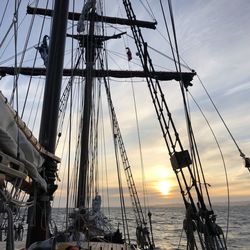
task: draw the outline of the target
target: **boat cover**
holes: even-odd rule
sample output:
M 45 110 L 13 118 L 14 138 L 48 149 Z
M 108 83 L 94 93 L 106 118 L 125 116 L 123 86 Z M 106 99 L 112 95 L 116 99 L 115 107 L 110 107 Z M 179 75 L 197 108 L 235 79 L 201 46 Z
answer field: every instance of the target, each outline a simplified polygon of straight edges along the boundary
M 5 98 L 0 91 L 0 150 L 9 155 L 17 159 L 17 154 L 19 150 L 19 160 L 24 163 L 25 167 L 28 172 L 30 177 L 41 185 L 46 190 L 46 183 L 39 173 L 41 169 L 44 159 L 36 149 L 30 142 L 25 135 L 17 125 L 15 116 L 7 102 L 6 98 Z

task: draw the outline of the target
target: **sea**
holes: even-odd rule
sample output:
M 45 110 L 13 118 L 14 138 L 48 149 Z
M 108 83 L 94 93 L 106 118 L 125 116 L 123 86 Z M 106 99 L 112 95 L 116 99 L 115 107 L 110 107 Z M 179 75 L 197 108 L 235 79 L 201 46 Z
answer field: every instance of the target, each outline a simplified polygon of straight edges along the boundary
M 155 246 L 159 249 L 166 250 L 182 250 L 186 249 L 186 238 L 185 231 L 183 231 L 183 220 L 185 216 L 184 208 L 176 205 L 177 206 L 159 207 L 153 207 L 149 209 L 152 214 L 152 223 Z M 222 227 L 225 237 L 227 233 L 227 245 L 229 250 L 237 249 L 246 250 L 250 250 L 250 203 L 240 204 L 237 203 L 230 206 L 229 211 L 229 222 L 227 223 L 228 219 L 228 206 L 222 205 L 213 206 L 214 211 L 217 216 L 217 224 Z M 122 230 L 121 212 L 120 208 L 116 207 L 115 208 L 105 209 L 104 210 L 105 215 L 109 218 L 114 227 L 117 228 L 120 223 L 119 229 Z M 136 225 L 132 208 L 128 208 L 126 209 L 131 241 L 135 241 L 135 233 Z M 56 225 L 60 224 L 60 220 L 64 210 L 60 209 L 54 209 L 55 219 Z M 228 233 L 227 230 L 227 225 L 228 223 Z
M 186 236 L 183 230 L 183 221 L 185 214 L 183 207 L 175 205 L 177 206 L 159 207 L 153 207 L 149 209 L 152 214 L 152 221 L 154 241 L 157 249 L 168 250 L 182 250 L 186 249 Z M 224 205 L 218 205 L 213 207 L 214 211 L 217 216 L 217 223 L 222 227 L 226 236 L 227 233 L 227 249 L 231 250 L 235 249 L 250 250 L 250 203 L 246 203 L 244 204 L 237 204 L 231 205 L 229 211 L 230 211 L 228 232 L 226 232 L 228 217 L 228 207 Z M 120 207 L 108 208 L 103 209 L 106 216 L 108 217 L 115 228 L 119 227 L 122 232 L 122 225 Z M 58 230 L 62 229 L 65 224 L 61 222 L 65 220 L 65 209 L 61 208 L 53 208 L 52 212 L 54 221 L 58 228 Z M 135 230 L 136 226 L 133 211 L 131 208 L 127 208 L 126 211 L 130 234 L 130 238 L 132 242 L 135 242 Z M 20 248 L 26 244 L 24 242 L 15 242 L 15 249 L 22 249 Z M 0 250 L 5 249 L 5 242 L 0 242 Z

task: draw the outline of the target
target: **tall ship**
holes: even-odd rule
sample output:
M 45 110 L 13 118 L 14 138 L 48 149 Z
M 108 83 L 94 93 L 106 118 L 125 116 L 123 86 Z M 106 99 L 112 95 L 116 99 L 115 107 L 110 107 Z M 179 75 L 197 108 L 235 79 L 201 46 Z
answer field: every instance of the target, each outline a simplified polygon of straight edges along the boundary
M 150 5 L 154 1 L 118 1 L 90 0 L 17 1 L 3 3 L 3 15 L 1 21 L 2 34 L 0 42 L 1 56 L 0 79 L 0 217 L 2 246 L 9 250 L 25 247 L 25 249 L 163 249 L 154 238 L 154 218 L 148 202 L 153 198 L 149 191 L 150 187 L 146 180 L 147 171 L 146 166 L 157 160 L 159 149 L 164 151 L 166 168 L 173 174 L 183 208 L 183 234 L 185 249 L 227 250 L 227 239 L 228 221 L 224 229 L 219 225 L 210 194 L 210 185 L 206 179 L 206 167 L 202 159 L 190 112 L 190 98 L 196 103 L 209 127 L 219 149 L 219 143 L 205 115 L 191 93 L 194 78 L 198 75 L 182 59 L 179 50 L 173 7 L 171 1 L 159 1 L 159 23 Z M 245 171 L 250 170 L 250 161 L 236 141 L 208 93 L 205 89 L 215 109 L 244 162 Z M 119 206 L 119 218 L 109 219 L 111 206 Z M 143 138 L 152 145 L 143 155 Z M 156 38 L 155 33 L 162 36 L 165 45 Z M 158 24 L 165 28 L 164 34 L 157 29 Z M 161 187 L 167 192 L 168 183 L 164 182 Z M 169 55 L 160 49 L 169 46 Z M 184 107 L 176 112 L 177 102 Z M 118 13 L 114 12 L 116 6 L 120 6 Z M 140 124 L 140 117 L 144 118 Z

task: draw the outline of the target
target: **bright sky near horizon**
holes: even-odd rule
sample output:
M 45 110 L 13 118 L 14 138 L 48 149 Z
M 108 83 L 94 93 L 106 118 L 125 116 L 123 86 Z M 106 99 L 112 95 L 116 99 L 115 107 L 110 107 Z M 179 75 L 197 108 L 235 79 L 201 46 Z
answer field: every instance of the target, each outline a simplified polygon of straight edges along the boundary
M 199 0 L 183 1 L 172 1 L 180 55 L 188 65 L 196 71 L 204 83 L 240 147 L 246 155 L 250 155 L 250 133 L 249 129 L 250 115 L 248 111 L 250 107 L 249 97 L 250 89 L 250 48 L 249 44 L 250 38 L 250 31 L 249 27 L 250 19 L 250 2 L 245 0 L 239 2 L 222 0 L 203 1 Z M 144 162 L 148 191 L 151 195 L 149 199 L 151 204 L 164 204 L 180 202 L 180 196 L 177 182 L 170 165 L 166 149 L 162 139 L 154 110 L 144 104 L 147 92 L 142 89 L 142 84 L 134 83 L 136 94 L 142 139 Z M 229 182 L 231 201 L 250 200 L 249 172 L 245 168 L 237 150 L 213 108 L 198 80 L 194 79 L 193 86 L 189 90 L 201 107 L 208 119 L 219 141 L 225 160 Z M 202 160 L 207 182 L 212 185 L 209 189 L 213 201 L 217 202 L 226 201 L 227 194 L 223 164 L 217 147 L 205 121 L 189 95 L 190 107 L 192 111 L 191 116 Z M 149 44 L 171 56 L 168 44 L 159 36 L 159 32 L 166 37 L 166 31 L 160 9 L 159 1 L 148 1 L 158 22 L 157 31 L 158 35 L 153 36 L 153 30 L 144 33 Z M 165 87 L 166 97 L 177 124 L 177 128 L 184 134 L 185 130 L 185 123 L 183 119 L 181 96 L 175 92 L 179 89 L 174 85 Z M 121 112 L 125 116 L 118 116 L 124 123 L 125 131 L 129 136 L 128 144 L 133 145 L 135 135 L 134 128 L 129 122 L 127 113 L 128 101 L 123 100 L 124 93 L 118 93 L 117 99 L 113 94 L 114 102 L 119 106 L 123 107 Z M 150 51 L 154 56 L 153 61 L 158 65 L 163 65 L 167 68 L 173 68 L 169 62 L 164 62 L 162 58 Z M 143 8 L 139 7 L 135 9 L 138 19 L 150 19 L 149 15 L 143 13 Z M 130 155 L 134 161 L 135 147 L 131 146 Z M 163 1 L 165 11 L 168 16 L 167 3 Z M 187 147 L 187 141 L 185 135 L 182 139 Z M 163 195 L 163 188 L 168 195 Z M 134 49 L 129 40 L 129 45 Z M 148 125 L 148 129 L 143 128 Z
M 250 101 L 249 97 L 250 91 L 250 28 L 250 1 L 246 0 L 233 1 L 223 0 L 211 0 L 207 1 L 199 0 L 172 0 L 179 50 L 181 56 L 188 65 L 197 72 L 208 90 L 240 147 L 245 154 L 250 157 Z M 150 205 L 161 205 L 181 202 L 177 181 L 170 165 L 168 153 L 164 144 L 156 116 L 145 83 L 134 80 L 133 84 L 137 103 L 138 116 L 141 135 L 142 150 L 148 199 Z M 208 118 L 221 146 L 227 167 L 230 191 L 232 201 L 239 201 L 250 200 L 250 174 L 245 168 L 237 150 L 214 110 L 197 78 L 193 82 L 193 87 L 188 89 L 195 98 Z M 226 201 L 227 194 L 224 169 L 217 146 L 207 125 L 199 111 L 189 96 L 191 116 L 198 144 L 202 159 L 207 182 L 211 185 L 209 189 L 213 201 L 217 202 Z M 141 191 L 141 175 L 137 135 L 132 92 L 130 83 L 123 83 L 111 82 L 113 100 L 135 178 Z M 116 64 L 125 69 L 133 69 L 138 68 L 135 47 L 132 40 L 126 37 L 118 44 L 112 41 L 108 45 L 109 54 L 112 58 L 110 65 L 117 68 Z M 167 100 L 186 148 L 188 148 L 181 96 L 177 85 L 173 83 L 163 83 Z M 153 47 L 171 56 L 169 45 L 160 35 L 166 36 L 166 30 L 163 22 L 159 0 L 149 0 L 149 4 L 158 23 L 156 31 L 144 31 L 146 41 Z M 106 15 L 121 16 L 125 17 L 122 1 L 105 0 Z M 158 65 L 158 69 L 166 68 L 173 69 L 173 62 L 167 61 L 161 56 L 150 50 L 154 63 Z M 118 205 L 117 183 L 112 181 L 115 174 L 109 172 L 111 179 L 109 183 L 110 187 L 111 205 Z M 139 1 L 133 1 L 138 19 L 152 20 L 152 18 Z M 127 65 L 125 46 L 130 46 L 133 56 L 133 61 Z M 9 89 L 10 80 L 6 81 L 4 77 L 0 82 L 0 90 Z M 0 62 L 9 57 L 2 47 L 0 53 Z M 1 1 L 0 17 L 7 1 Z M 117 52 L 124 53 L 125 60 L 115 56 Z M 163 1 L 165 11 L 168 16 L 167 1 Z M 108 27 L 109 34 L 113 34 L 113 30 Z M 109 118 L 105 116 L 105 121 L 109 123 Z M 108 164 L 113 165 L 112 161 L 108 159 Z M 31 44 L 35 45 L 37 40 L 33 40 Z M 125 30 L 131 35 L 130 29 Z

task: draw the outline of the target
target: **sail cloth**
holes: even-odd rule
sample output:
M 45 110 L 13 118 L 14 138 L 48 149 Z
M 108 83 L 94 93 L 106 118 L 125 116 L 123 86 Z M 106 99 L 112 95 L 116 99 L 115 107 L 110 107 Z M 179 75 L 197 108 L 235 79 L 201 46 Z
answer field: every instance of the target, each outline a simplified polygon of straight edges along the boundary
M 6 99 L 0 91 L 0 118 L 1 116 L 0 123 L 0 150 L 6 154 L 16 158 L 19 151 L 19 160 L 24 163 L 25 167 L 28 172 L 30 177 L 35 181 L 40 184 L 41 187 L 46 190 L 46 183 L 39 173 L 41 170 L 44 160 L 43 158 L 36 149 L 26 137 L 25 135 L 18 126 L 16 121 L 17 117 L 11 108 L 8 104 Z
M 77 24 L 77 32 L 79 33 L 84 32 L 85 28 L 84 19 L 85 21 L 85 16 L 90 13 L 90 10 L 95 6 L 96 0 L 87 0 L 83 7 L 79 20 Z

